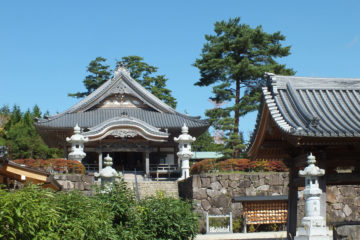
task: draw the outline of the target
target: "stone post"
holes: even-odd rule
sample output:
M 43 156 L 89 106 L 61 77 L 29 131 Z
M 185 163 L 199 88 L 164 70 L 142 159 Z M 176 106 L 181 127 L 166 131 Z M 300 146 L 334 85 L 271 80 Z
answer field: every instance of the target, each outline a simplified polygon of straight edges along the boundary
M 72 144 L 71 152 L 69 153 L 68 158 L 70 160 L 76 160 L 80 162 L 82 161 L 82 160 L 86 155 L 86 153 L 84 151 L 84 143 L 88 142 L 88 138 L 83 136 L 84 135 L 80 134 L 81 130 L 77 123 L 76 126 L 74 128 L 74 133 L 69 139 L 67 136 L 66 141 Z
M 150 175 L 150 153 L 151 152 L 147 151 L 145 153 L 145 171 L 146 177 L 148 177 L 149 179 Z
M 99 151 L 98 154 L 98 163 L 99 173 L 103 168 L 103 155 L 102 151 Z
M 180 179 L 184 179 L 189 177 L 190 176 L 189 169 L 189 161 L 193 154 L 191 151 L 191 143 L 195 141 L 197 139 L 196 138 L 189 135 L 188 132 L 188 128 L 184 122 L 184 124 L 182 128 L 182 133 L 177 139 L 175 136 L 174 141 L 178 143 L 179 143 L 179 151 L 177 154 L 178 157 L 181 162 L 181 167 L 182 173 Z
M 104 162 L 105 168 L 101 169 L 99 173 L 95 173 L 95 175 L 96 177 L 100 177 L 101 181 L 101 185 L 105 190 L 106 192 L 110 187 L 110 186 L 115 180 L 117 178 L 120 176 L 112 166 L 113 165 L 112 158 L 111 158 L 108 153 L 107 155 L 104 159 Z
M 326 224 L 326 220 L 321 215 L 320 197 L 322 193 L 322 191 L 319 187 L 318 177 L 325 175 L 325 170 L 315 166 L 316 161 L 314 156 L 310 153 L 307 160 L 308 166 L 304 170 L 300 170 L 299 173 L 300 177 L 305 177 L 305 188 L 303 192 L 305 199 L 305 217 L 302 219 L 301 224 L 302 225 L 298 230 L 297 237 L 296 235 L 295 240 L 328 240 L 332 239 L 330 236 L 330 232 Z

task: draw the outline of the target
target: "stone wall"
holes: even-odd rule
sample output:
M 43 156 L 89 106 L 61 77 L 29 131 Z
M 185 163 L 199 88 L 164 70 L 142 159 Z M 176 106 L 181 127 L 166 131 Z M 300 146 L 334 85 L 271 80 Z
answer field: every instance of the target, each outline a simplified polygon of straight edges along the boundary
M 242 203 L 233 203 L 232 199 L 236 196 L 259 196 L 288 195 L 288 173 L 247 173 L 245 174 L 210 174 L 194 175 L 187 179 L 179 182 L 179 197 L 193 200 L 194 207 L 195 211 L 205 216 L 206 212 L 210 214 L 228 214 L 231 210 L 235 219 L 242 216 Z M 327 215 L 326 213 L 327 222 L 360 221 L 360 186 L 354 185 L 346 186 L 327 186 Z M 301 192 L 299 192 L 298 211 L 298 225 L 301 225 L 301 219 L 304 215 L 305 208 L 304 204 L 304 200 Z M 352 229 L 355 227 L 343 227 L 340 229 Z M 360 234 L 356 237 L 352 239 L 360 239 Z M 354 232 L 350 230 L 340 230 L 343 231 Z
M 356 221 L 360 221 L 360 185 L 352 185 L 338 186 L 334 186 L 327 186 L 326 191 L 326 200 L 327 204 L 326 209 L 326 216 L 327 224 L 333 222 Z M 345 226 L 337 228 L 339 234 L 348 236 L 348 239 L 360 239 L 360 226 Z M 299 193 L 298 210 L 297 222 L 300 226 L 302 217 L 305 215 L 305 201 L 301 193 Z
M 83 194 L 88 195 L 92 195 L 92 187 L 95 183 L 93 175 L 70 174 L 69 174 L 55 174 L 54 177 L 62 187 L 62 191 L 78 190 L 82 192 Z
M 246 174 L 212 174 L 194 175 L 183 181 L 179 182 L 179 197 L 187 199 L 192 199 L 193 201 L 195 211 L 199 213 L 205 218 L 206 212 L 216 215 L 227 214 L 231 211 L 234 219 L 241 217 L 242 211 L 242 203 L 235 203 L 231 200 L 236 196 L 260 196 L 283 195 L 287 195 L 288 191 L 288 173 L 248 173 Z M 201 229 L 204 230 L 205 221 L 201 221 Z

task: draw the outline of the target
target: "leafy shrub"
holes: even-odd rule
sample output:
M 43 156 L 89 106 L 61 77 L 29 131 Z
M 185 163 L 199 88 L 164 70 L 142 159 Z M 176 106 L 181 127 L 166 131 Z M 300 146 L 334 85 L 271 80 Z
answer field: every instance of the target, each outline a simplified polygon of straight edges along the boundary
M 70 240 L 74 239 L 89 240 L 103 239 L 106 240 L 113 240 L 117 239 L 116 233 L 113 224 L 114 215 L 110 207 L 107 203 L 98 200 L 97 198 L 84 196 L 84 195 L 77 191 L 72 191 L 68 192 L 61 192 L 56 195 L 56 209 L 60 219 L 56 226 L 56 235 L 62 237 L 59 239 Z
M 217 165 L 220 171 L 244 171 L 248 168 L 249 160 L 247 159 L 226 159 L 228 160 L 221 161 L 217 163 Z
M 134 240 L 189 239 L 195 236 L 199 217 L 191 211 L 191 204 L 182 200 L 167 197 L 162 194 L 144 199 L 139 202 L 135 201 L 134 196 L 123 181 L 113 186 L 109 192 L 96 195 L 92 197 L 85 196 L 76 191 L 55 193 L 49 190 L 45 190 L 35 185 L 29 185 L 22 189 L 14 191 L 0 190 L 0 239 L 7 239 L 11 240 L 20 239 L 43 239 L 66 240 L 70 239 L 91 240 L 99 239 L 108 240 Z
M 59 220 L 59 215 L 56 209 L 56 205 L 54 201 L 55 197 L 56 197 L 54 193 L 46 190 L 41 190 L 38 186 L 32 185 L 13 192 L 11 192 L 0 189 L 0 239 L 7 239 L 11 240 L 16 239 L 53 239 L 57 236 L 52 232 L 55 230 Z
M 266 171 L 267 168 L 268 170 L 268 165 L 269 165 L 267 161 L 265 160 L 259 160 L 255 161 L 250 161 L 248 166 L 248 170 L 250 171 L 254 171 L 257 172 Z
M 232 225 L 233 229 L 233 232 L 237 233 L 238 232 L 243 232 L 243 218 L 239 217 L 240 218 L 233 219 L 233 227 Z
M 281 161 L 277 160 L 271 160 L 273 161 L 268 161 L 268 166 L 266 170 L 269 171 L 280 172 L 284 172 L 288 171 L 288 169 L 285 164 Z
M 182 200 L 166 196 L 162 193 L 159 193 L 155 196 L 149 197 L 141 201 L 139 208 L 140 214 L 143 223 L 146 239 L 166 240 L 169 239 L 175 240 L 192 239 L 195 237 L 198 227 L 198 217 L 196 213 L 192 212 L 191 208 L 192 208 L 191 204 Z
M 43 189 L 35 185 L 29 185 L 22 189 L 10 192 L 11 191 L 0 190 L 0 239 L 7 239 L 11 240 L 20 239 L 54 239 L 58 240 L 77 239 L 94 239 L 115 240 L 117 236 L 112 224 L 113 218 L 113 214 L 109 209 L 108 205 L 92 197 L 87 197 L 78 192 L 65 192 L 55 193 L 49 190 Z
M 23 164 L 29 167 L 35 168 L 39 168 L 48 171 L 53 170 L 59 173 L 75 173 L 84 174 L 85 172 L 85 168 L 83 164 L 75 160 L 57 159 L 50 159 L 46 160 L 40 159 L 17 159 L 12 161 L 19 164 Z
M 191 174 L 199 174 L 209 172 L 215 169 L 226 172 L 227 171 L 236 171 L 259 172 L 271 171 L 275 172 L 284 172 L 288 170 L 284 163 L 278 160 L 274 160 L 270 161 L 262 160 L 251 161 L 247 159 L 229 159 L 217 162 L 216 163 L 216 159 L 206 159 L 196 163 L 191 166 L 190 171 Z
M 190 173 L 192 174 L 196 174 L 205 173 L 210 171 L 216 169 L 216 159 L 205 159 L 203 160 L 198 162 L 192 165 L 190 169 Z
M 198 228 L 198 218 L 196 214 L 191 211 L 191 204 L 181 200 L 170 197 L 166 197 L 163 193 L 159 193 L 155 196 L 149 197 L 144 199 L 139 202 L 135 200 L 134 195 L 130 190 L 126 188 L 126 183 L 121 181 L 112 186 L 110 192 L 103 194 L 98 194 L 98 198 L 109 204 L 110 210 L 115 214 L 114 227 L 119 238 L 123 240 L 130 240 L 135 239 L 139 240 L 184 239 L 188 239 L 194 237 Z

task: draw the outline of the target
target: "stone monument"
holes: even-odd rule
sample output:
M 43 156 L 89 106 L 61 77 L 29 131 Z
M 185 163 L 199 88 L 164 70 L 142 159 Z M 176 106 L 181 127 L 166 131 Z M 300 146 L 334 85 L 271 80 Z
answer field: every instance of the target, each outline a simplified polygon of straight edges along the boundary
M 179 151 L 177 154 L 178 157 L 181 162 L 181 167 L 182 173 L 180 179 L 180 180 L 188 178 L 190 175 L 189 171 L 190 167 L 189 165 L 189 161 L 193 154 L 191 151 L 191 143 L 195 141 L 197 139 L 188 134 L 188 128 L 184 122 L 184 124 L 182 128 L 182 133 L 177 139 L 175 136 L 174 141 L 178 143 L 179 143 Z
M 77 123 L 76 126 L 74 128 L 74 133 L 69 139 L 67 136 L 66 141 L 72 144 L 71 152 L 69 153 L 68 158 L 70 160 L 76 160 L 80 162 L 82 161 L 82 160 L 86 155 L 86 153 L 84 151 L 84 142 L 85 144 L 88 140 L 88 138 L 83 136 L 81 133 L 81 130 Z
M 326 224 L 326 220 L 321 216 L 320 211 L 320 198 L 322 191 L 319 187 L 318 177 L 325 175 L 325 170 L 315 166 L 316 161 L 314 156 L 310 153 L 307 159 L 308 166 L 304 170 L 300 170 L 298 174 L 302 177 L 305 177 L 305 188 L 303 192 L 305 199 L 305 217 L 302 219 L 301 224 L 302 225 L 298 230 L 295 240 L 328 240 L 332 239 L 330 232 Z
M 99 173 L 95 173 L 95 177 L 99 177 L 101 180 L 101 185 L 105 190 L 109 189 L 110 186 L 115 180 L 117 178 L 120 176 L 118 172 L 113 168 L 112 167 L 113 164 L 112 159 L 109 155 L 108 153 L 107 155 L 104 159 L 104 164 L 106 167 L 102 169 Z

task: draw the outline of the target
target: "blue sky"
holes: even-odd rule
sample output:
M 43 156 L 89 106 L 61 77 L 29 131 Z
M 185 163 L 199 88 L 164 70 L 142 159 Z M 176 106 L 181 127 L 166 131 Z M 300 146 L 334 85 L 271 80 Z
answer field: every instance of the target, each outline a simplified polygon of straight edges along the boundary
M 233 17 L 241 17 L 242 22 L 254 27 L 262 25 L 264 30 L 270 33 L 280 30 L 287 38 L 283 45 L 292 45 L 290 57 L 279 60 L 295 70 L 299 76 L 338 77 L 360 78 L 360 1 L 352 1 L 321 0 L 315 1 L 255 1 L 226 0 L 168 1 L 157 0 L 149 1 L 79 1 L 32 1 L 0 1 L 0 105 L 6 104 L 10 106 L 17 104 L 24 110 L 38 104 L 42 111 L 49 110 L 52 114 L 63 111 L 75 104 L 78 100 L 68 97 L 68 93 L 84 90 L 82 81 L 87 74 L 86 65 L 98 56 L 106 57 L 113 68 L 116 59 L 130 55 L 138 55 L 143 57 L 147 63 L 159 67 L 159 72 L 169 77 L 168 86 L 178 101 L 177 111 L 204 116 L 204 110 L 213 107 L 207 100 L 211 94 L 211 87 L 197 87 L 192 85 L 199 79 L 199 71 L 192 65 L 199 56 L 205 42 L 204 35 L 213 33 L 213 24 L 217 21 L 226 20 Z M 256 113 L 241 119 L 241 128 L 247 139 L 254 126 Z

